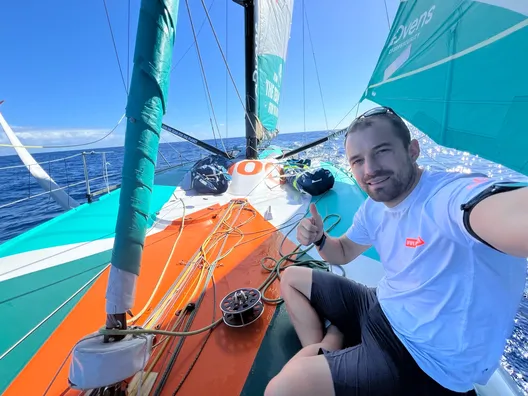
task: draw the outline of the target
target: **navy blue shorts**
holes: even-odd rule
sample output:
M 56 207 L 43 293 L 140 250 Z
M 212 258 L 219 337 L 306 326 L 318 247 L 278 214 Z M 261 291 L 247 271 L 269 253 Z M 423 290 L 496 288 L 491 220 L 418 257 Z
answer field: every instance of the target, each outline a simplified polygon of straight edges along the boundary
M 311 304 L 322 319 L 327 319 L 345 335 L 344 349 L 336 351 L 320 350 L 320 354 L 324 354 L 328 362 L 333 379 L 336 396 L 369 395 L 477 395 L 474 391 L 463 393 L 454 392 L 443 387 L 423 372 L 394 333 L 378 302 L 375 289 L 367 287 L 351 280 L 331 273 L 314 270 L 310 300 Z

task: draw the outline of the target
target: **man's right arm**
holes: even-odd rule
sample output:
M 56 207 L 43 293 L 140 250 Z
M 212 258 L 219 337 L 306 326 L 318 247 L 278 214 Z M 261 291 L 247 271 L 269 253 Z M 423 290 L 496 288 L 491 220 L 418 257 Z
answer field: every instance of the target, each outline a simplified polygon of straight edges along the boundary
M 307 246 L 311 244 L 315 244 L 322 258 L 330 264 L 339 265 L 343 265 L 348 263 L 356 258 L 370 247 L 370 239 L 366 230 L 363 225 L 362 217 L 360 211 L 356 212 L 353 224 L 345 234 L 340 237 L 330 237 L 324 233 L 323 220 L 317 210 L 315 204 L 312 203 L 309 208 L 313 218 L 304 218 L 300 223 L 297 230 L 297 238 L 302 245 Z
M 356 258 L 368 249 L 371 246 L 357 244 L 349 239 L 347 235 L 343 235 L 340 237 L 333 237 L 327 236 L 322 248 L 318 248 L 320 256 L 329 263 L 335 265 L 343 265 L 348 263 Z

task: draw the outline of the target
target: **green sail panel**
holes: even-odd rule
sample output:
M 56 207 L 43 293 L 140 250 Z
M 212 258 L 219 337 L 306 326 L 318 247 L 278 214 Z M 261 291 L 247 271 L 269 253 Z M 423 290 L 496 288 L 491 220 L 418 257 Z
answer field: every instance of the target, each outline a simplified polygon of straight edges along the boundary
M 289 42 L 294 0 L 257 0 L 255 4 L 255 19 L 256 23 L 255 36 L 256 71 L 253 76 L 255 88 L 257 117 L 262 127 L 262 134 L 259 138 L 272 139 L 277 133 L 277 127 L 283 72 Z
M 528 174 L 528 53 L 525 48 L 528 41 L 528 2 L 515 0 L 443 0 L 439 1 L 423 0 L 410 0 L 401 2 L 386 42 L 363 98 L 392 108 L 439 144 L 475 154 L 524 174 Z

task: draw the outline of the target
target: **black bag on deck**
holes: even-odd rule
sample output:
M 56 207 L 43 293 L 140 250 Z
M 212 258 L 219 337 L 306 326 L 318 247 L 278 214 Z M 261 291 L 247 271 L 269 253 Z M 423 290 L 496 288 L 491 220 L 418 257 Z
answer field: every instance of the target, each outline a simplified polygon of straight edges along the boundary
M 301 189 L 312 196 L 316 196 L 324 193 L 332 188 L 334 184 L 334 177 L 332 173 L 327 169 L 319 168 L 312 172 L 303 172 L 296 180 L 296 188 Z
M 215 164 L 205 164 L 195 167 L 191 171 L 191 187 L 197 192 L 201 194 L 221 194 L 227 191 L 228 185 L 228 180 L 226 176 L 227 171 L 223 166 Z

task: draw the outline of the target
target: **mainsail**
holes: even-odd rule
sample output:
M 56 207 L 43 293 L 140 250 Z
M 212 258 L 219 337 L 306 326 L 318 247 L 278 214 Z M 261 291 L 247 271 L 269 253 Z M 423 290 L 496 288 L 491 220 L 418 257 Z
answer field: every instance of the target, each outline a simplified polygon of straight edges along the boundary
M 528 53 L 525 49 L 528 42 L 528 2 L 512 0 L 452 0 L 432 1 L 402 0 L 389 35 L 363 98 L 392 108 L 439 144 L 476 154 L 528 175 L 528 139 L 526 115 L 528 111 L 528 73 Z
M 256 24 L 255 35 L 255 46 L 256 68 L 253 74 L 253 81 L 255 90 L 257 123 L 256 127 L 257 137 L 260 140 L 273 138 L 278 133 L 277 128 L 278 115 L 283 72 L 289 42 L 294 0 L 255 0 L 255 20 Z

